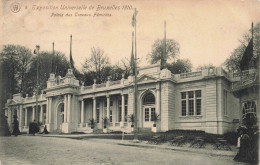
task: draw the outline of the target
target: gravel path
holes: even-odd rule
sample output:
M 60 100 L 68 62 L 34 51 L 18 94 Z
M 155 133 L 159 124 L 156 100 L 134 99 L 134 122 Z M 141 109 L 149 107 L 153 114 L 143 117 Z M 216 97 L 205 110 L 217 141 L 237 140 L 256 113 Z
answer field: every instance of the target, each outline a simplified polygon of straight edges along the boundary
M 158 148 L 144 148 L 118 145 L 115 143 L 108 143 L 101 139 L 79 140 L 64 138 L 34 136 L 20 136 L 16 137 L 0 137 L 0 156 L 1 164 L 5 165 L 22 164 L 28 165 L 33 164 L 81 164 L 95 165 L 98 164 L 119 164 L 117 165 L 126 164 L 138 164 L 145 165 L 172 164 L 176 165 L 181 164 L 193 165 L 198 164 L 209 165 L 242 164 L 232 160 L 232 157 L 219 156 L 215 156 L 186 152 L 165 150 Z

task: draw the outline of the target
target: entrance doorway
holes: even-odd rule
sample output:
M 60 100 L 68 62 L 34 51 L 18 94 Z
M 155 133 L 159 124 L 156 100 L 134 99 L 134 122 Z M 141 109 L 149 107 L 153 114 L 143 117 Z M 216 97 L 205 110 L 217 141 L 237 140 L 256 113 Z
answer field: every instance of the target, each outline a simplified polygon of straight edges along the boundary
M 64 123 L 64 103 L 60 103 L 57 109 L 57 131 L 60 132 L 62 131 L 62 123 Z
M 149 92 L 150 93 L 146 93 L 143 98 L 143 127 L 145 128 L 149 127 L 150 129 L 154 123 L 155 109 L 156 111 L 155 106 L 155 95 L 154 97 L 153 93 Z

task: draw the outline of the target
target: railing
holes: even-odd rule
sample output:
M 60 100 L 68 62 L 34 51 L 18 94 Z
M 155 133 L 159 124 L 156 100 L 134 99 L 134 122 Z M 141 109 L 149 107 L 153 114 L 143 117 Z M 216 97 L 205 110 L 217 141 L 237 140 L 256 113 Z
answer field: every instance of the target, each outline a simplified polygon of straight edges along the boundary
M 93 89 L 93 85 L 89 86 L 84 86 L 85 91 L 87 89 Z
M 232 85 L 232 88 L 235 89 L 240 88 L 246 85 L 256 82 L 257 78 L 257 71 L 253 69 L 254 70 L 248 70 L 238 73 L 233 73 L 233 78 L 240 78 L 240 81 L 236 82 L 235 81 Z
M 110 81 L 110 86 L 116 85 L 121 83 L 121 80 L 116 80 L 118 81 Z
M 120 122 L 116 122 L 115 124 L 115 128 L 116 127 L 120 126 Z
M 106 87 L 106 83 L 101 83 L 103 84 L 96 84 L 96 88 L 99 88 Z
M 182 79 L 196 77 L 202 76 L 202 71 L 197 71 L 199 72 L 193 72 L 180 74 L 180 78 Z

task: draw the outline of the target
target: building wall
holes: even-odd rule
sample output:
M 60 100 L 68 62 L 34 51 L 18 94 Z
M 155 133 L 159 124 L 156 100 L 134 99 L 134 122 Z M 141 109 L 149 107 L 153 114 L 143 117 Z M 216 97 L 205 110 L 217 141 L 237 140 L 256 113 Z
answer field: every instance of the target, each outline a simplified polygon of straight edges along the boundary
M 205 81 L 192 81 L 194 82 L 189 82 L 185 83 L 177 84 L 175 88 L 176 88 L 175 95 L 176 101 L 175 122 L 174 129 L 192 129 L 201 130 L 205 131 L 206 109 L 206 86 Z M 181 113 L 181 92 L 195 91 L 197 90 L 201 90 L 202 99 L 201 102 L 201 115 L 197 116 L 182 116 Z

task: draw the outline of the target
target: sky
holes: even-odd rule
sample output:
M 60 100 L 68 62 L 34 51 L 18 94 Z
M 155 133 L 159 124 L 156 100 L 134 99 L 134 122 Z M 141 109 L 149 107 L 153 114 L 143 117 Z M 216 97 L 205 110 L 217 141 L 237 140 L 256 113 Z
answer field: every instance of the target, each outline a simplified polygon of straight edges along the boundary
M 249 31 L 252 22 L 256 23 L 260 21 L 260 0 L 168 0 L 144 0 L 140 1 L 134 0 L 0 0 L 2 9 L 1 16 L 0 45 L 13 44 L 22 45 L 34 50 L 36 45 L 40 45 L 40 51 L 52 51 L 52 42 L 55 42 L 55 50 L 64 52 L 68 59 L 70 50 L 70 35 L 73 35 L 72 48 L 72 53 L 75 64 L 78 69 L 81 69 L 85 59 L 90 57 L 92 47 L 99 47 L 104 50 L 105 55 L 109 57 L 112 64 L 117 64 L 123 59 L 130 58 L 131 52 L 132 34 L 133 28 L 131 24 L 134 8 L 138 9 L 136 30 L 137 54 L 141 66 L 148 66 L 147 55 L 151 52 L 154 41 L 158 39 L 162 39 L 164 35 L 164 21 L 166 21 L 166 35 L 168 39 L 173 39 L 180 44 L 180 53 L 178 58 L 190 60 L 194 67 L 211 63 L 216 66 L 220 66 L 231 54 L 232 51 L 239 45 L 244 33 Z M 18 5 L 19 11 L 13 8 L 14 4 Z M 82 7 L 85 9 L 71 8 L 67 7 Z M 66 14 L 71 14 L 71 16 L 66 16 Z M 128 9 L 123 6 L 128 6 Z

